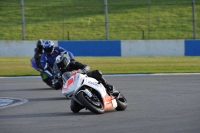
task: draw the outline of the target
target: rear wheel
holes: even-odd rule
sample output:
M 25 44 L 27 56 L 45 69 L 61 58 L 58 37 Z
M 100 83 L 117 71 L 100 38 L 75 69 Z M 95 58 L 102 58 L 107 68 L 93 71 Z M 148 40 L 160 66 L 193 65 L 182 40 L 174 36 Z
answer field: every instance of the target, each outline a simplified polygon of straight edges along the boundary
M 127 101 L 125 97 L 121 94 L 120 93 L 118 98 L 116 98 L 117 103 L 117 107 L 116 110 L 118 111 L 122 111 L 126 109 L 127 107 Z
M 91 98 L 83 92 L 79 92 L 77 96 L 79 101 L 84 105 L 87 109 L 96 114 L 100 114 L 104 113 L 104 108 L 102 103 L 100 99 L 94 94 L 93 95 Z

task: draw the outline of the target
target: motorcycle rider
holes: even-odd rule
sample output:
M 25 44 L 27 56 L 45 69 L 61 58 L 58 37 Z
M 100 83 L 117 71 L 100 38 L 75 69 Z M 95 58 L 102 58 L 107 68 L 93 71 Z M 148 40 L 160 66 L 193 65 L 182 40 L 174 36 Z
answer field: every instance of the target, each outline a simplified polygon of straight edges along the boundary
M 102 75 L 101 71 L 97 70 L 92 71 L 88 72 L 90 68 L 88 65 L 86 65 L 74 60 L 70 60 L 70 59 L 69 55 L 65 54 L 66 55 L 57 56 L 56 58 L 56 62 L 54 66 L 54 72 L 57 74 L 54 74 L 60 78 L 63 73 L 67 74 L 67 77 L 70 78 L 70 77 L 72 73 L 71 71 L 81 69 L 83 73 L 85 73 L 89 76 L 87 77 L 92 77 L 96 79 L 104 85 L 108 94 L 115 96 L 117 96 L 119 95 L 119 91 L 115 90 L 113 86 L 107 83 L 103 76 Z M 84 107 L 75 101 L 76 100 L 71 99 L 71 103 L 70 107 L 71 109 L 74 113 L 78 113 L 80 110 L 84 108 Z M 64 79 L 67 80 L 69 80 L 68 79 Z M 65 73 L 66 72 L 68 73 Z
M 50 81 L 49 79 L 44 72 L 41 65 L 40 60 L 43 53 L 43 49 L 44 49 L 43 45 L 44 41 L 43 39 L 39 39 L 36 44 L 36 48 L 34 50 L 34 54 L 33 58 L 35 59 L 36 65 L 38 69 L 38 71 L 39 71 L 43 81 L 48 85 L 52 87 L 51 79 Z
M 83 73 L 86 73 L 88 77 L 92 77 L 99 81 L 99 82 L 103 84 L 106 89 L 108 94 L 116 95 L 119 94 L 119 91 L 115 90 L 113 85 L 108 84 L 103 76 L 101 71 L 99 70 L 95 70 L 88 72 L 90 68 L 89 66 L 81 63 L 77 61 L 71 61 L 68 55 L 64 56 L 58 56 L 56 59 L 56 63 L 54 67 L 55 72 L 56 71 L 60 71 L 61 75 L 65 72 L 72 72 L 70 71 L 81 69 Z
M 45 42 L 41 39 L 39 39 L 36 44 L 36 48 L 34 50 L 35 54 L 34 52 L 34 56 L 36 63 L 36 64 L 39 70 L 43 70 L 42 69 L 40 62 L 40 59 L 43 52 L 43 42 Z
M 68 51 L 63 48 L 58 46 L 54 46 L 54 42 L 50 40 L 46 40 L 48 41 L 44 41 L 43 46 L 44 51 L 40 59 L 40 61 L 43 72 L 47 74 L 49 80 L 50 78 L 51 80 L 51 85 L 54 77 L 53 72 L 53 67 L 55 62 L 55 58 L 59 55 L 61 54 L 65 54 L 68 53 L 70 57 L 70 60 L 73 61 L 74 61 L 74 57 L 72 53 Z

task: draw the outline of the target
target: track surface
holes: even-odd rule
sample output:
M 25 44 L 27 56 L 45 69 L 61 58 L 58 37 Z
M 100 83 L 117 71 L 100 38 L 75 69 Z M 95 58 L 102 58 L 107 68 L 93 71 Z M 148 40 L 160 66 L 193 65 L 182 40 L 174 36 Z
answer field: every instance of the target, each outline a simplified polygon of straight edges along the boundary
M 83 110 L 77 114 L 72 113 L 70 109 L 70 101 L 66 100 L 64 96 L 62 95 L 60 90 L 57 91 L 49 88 L 38 78 L 37 79 L 23 78 L 16 79 L 12 78 L 8 79 L 0 78 L 0 97 L 8 97 L 28 99 L 27 103 L 17 106 L 0 109 L 0 132 L 3 133 L 101 133 L 105 132 L 112 133 L 200 133 L 200 75 L 191 75 L 179 76 L 175 75 L 171 76 L 154 76 L 112 77 L 106 77 L 107 80 L 122 92 L 127 99 L 128 103 L 128 107 L 127 110 L 120 112 L 114 111 L 110 111 L 100 115 L 93 114 L 87 110 Z

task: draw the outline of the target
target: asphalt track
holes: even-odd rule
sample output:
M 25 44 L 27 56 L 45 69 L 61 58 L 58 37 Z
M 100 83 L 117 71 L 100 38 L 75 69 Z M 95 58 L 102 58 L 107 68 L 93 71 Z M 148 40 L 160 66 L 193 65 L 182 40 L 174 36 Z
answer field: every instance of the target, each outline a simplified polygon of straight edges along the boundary
M 200 133 L 200 75 L 163 75 L 145 76 L 140 75 L 136 76 L 117 76 L 119 77 L 110 76 L 106 77 L 107 80 L 122 92 L 127 99 L 128 103 L 128 108 L 124 111 L 117 111 L 113 110 L 100 115 L 93 114 L 87 110 L 81 110 L 81 112 L 77 114 L 72 113 L 69 107 L 71 102 L 62 95 L 60 90 L 57 91 L 52 89 L 47 86 L 38 78 L 0 78 L 0 97 L 5 97 L 27 99 L 28 102 L 17 106 L 13 106 L 0 109 L 0 133 L 106 133 L 104 132 L 111 133 Z

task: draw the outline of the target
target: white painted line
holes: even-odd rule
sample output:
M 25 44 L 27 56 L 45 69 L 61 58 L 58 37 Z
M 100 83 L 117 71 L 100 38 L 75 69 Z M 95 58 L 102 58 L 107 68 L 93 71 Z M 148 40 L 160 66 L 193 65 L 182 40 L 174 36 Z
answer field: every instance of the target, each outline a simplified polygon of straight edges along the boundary
M 200 73 L 159 73 L 157 74 L 151 74 L 154 75 L 200 75 Z
M 0 77 L 1 78 L 41 78 L 41 76 L 12 76 L 14 77 L 11 76 L 9 77 Z
M 114 75 L 110 74 L 106 74 L 103 76 L 152 76 L 156 75 L 154 76 L 163 75 L 200 75 L 200 73 L 158 73 L 154 74 L 112 74 Z
M 0 97 L 0 107 L 3 106 L 11 104 L 14 100 L 8 99 L 1 99 Z
M 9 104 L 8 104 L 4 106 L 0 106 L 0 109 L 11 107 L 23 104 L 29 101 L 26 99 L 17 98 L 7 97 L 0 97 L 0 99 L 6 100 L 10 101 L 8 100 L 14 100 L 12 101 L 17 100 L 18 100 L 20 101 L 15 103 L 11 104 L 13 103 Z
M 151 76 L 154 75 L 152 76 L 156 75 L 154 76 L 161 75 L 200 75 L 200 73 L 157 73 L 153 74 L 103 74 L 103 76 L 110 76 L 108 77 L 117 76 Z M 41 76 L 14 76 L 12 77 L 0 77 L 1 78 L 41 78 Z

